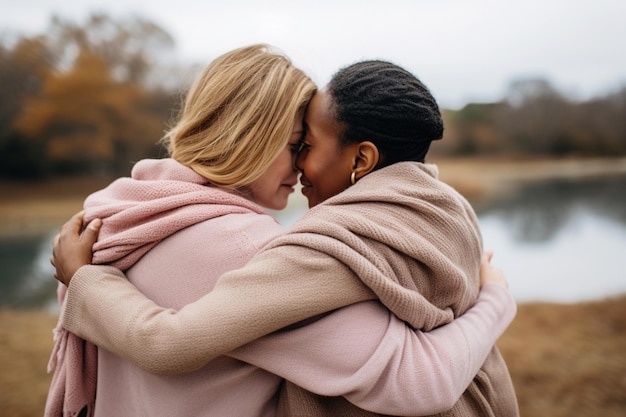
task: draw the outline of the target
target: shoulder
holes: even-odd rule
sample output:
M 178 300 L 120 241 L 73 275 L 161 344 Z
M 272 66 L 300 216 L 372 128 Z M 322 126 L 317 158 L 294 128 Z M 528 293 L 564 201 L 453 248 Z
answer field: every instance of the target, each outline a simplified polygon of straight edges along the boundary
M 286 229 L 282 226 L 270 215 L 254 213 L 240 213 L 236 214 L 229 214 L 208 220 L 200 223 L 192 228 L 190 232 L 218 245 L 223 245 L 230 246 L 240 251 L 248 251 L 257 252 L 269 242 L 285 233 Z

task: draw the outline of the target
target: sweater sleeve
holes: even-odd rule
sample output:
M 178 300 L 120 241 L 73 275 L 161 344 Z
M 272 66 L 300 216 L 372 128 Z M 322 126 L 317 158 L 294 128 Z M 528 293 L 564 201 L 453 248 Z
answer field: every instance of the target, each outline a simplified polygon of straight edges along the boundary
M 79 269 L 69 285 L 63 326 L 71 332 L 132 362 L 148 371 L 159 374 L 182 373 L 197 369 L 211 360 L 251 341 L 299 321 L 351 304 L 375 298 L 373 294 L 346 266 L 335 260 L 311 249 L 291 247 L 260 252 L 243 268 L 222 275 L 213 291 L 178 311 L 158 306 L 135 288 L 120 271 L 112 267 L 87 265 Z M 293 274 L 295 267 L 301 273 Z
M 497 284 L 484 285 L 476 304 L 463 315 L 449 324 L 429 332 L 413 331 L 378 302 L 370 301 L 343 308 L 312 323 L 294 330 L 281 331 L 258 340 L 234 351 L 229 355 L 270 371 L 316 394 L 328 396 L 343 396 L 358 407 L 377 413 L 400 415 L 431 415 L 450 409 L 457 401 L 478 372 L 497 340 L 512 321 L 516 313 L 516 305 L 509 291 Z

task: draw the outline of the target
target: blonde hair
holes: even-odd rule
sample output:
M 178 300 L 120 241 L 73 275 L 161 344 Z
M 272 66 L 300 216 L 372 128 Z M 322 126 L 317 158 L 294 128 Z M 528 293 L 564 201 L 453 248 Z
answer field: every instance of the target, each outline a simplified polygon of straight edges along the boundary
M 164 137 L 171 157 L 206 178 L 212 184 L 230 189 L 236 189 L 249 184 L 261 176 L 284 148 L 288 142 L 297 113 L 306 106 L 316 91 L 316 85 L 285 56 L 273 51 L 268 45 L 260 44 L 237 49 L 223 55 L 211 62 L 188 92 L 179 121 Z

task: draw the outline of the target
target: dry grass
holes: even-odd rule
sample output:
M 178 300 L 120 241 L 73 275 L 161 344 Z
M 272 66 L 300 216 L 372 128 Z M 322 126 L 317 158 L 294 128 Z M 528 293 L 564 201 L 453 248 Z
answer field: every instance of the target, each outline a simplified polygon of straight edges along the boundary
M 507 361 L 515 385 L 522 417 L 549 417 L 596 416 L 611 417 L 626 416 L 626 295 L 617 298 L 594 302 L 564 305 L 545 303 L 529 303 L 520 305 L 517 318 L 498 343 L 503 355 Z
M 0 415 L 8 417 L 38 417 L 43 415 L 44 406 L 51 377 L 46 372 L 47 363 L 52 347 L 52 330 L 56 323 L 56 318 L 46 313 L 33 311 L 23 312 L 0 311 L 0 377 Z

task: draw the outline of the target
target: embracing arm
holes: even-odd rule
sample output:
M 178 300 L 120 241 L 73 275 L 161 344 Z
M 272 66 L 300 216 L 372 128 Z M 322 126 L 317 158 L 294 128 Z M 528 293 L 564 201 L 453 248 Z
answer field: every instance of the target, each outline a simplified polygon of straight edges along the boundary
M 429 332 L 408 333 L 403 340 L 398 341 L 398 351 L 376 351 L 383 354 L 379 361 L 389 360 L 386 369 L 380 367 L 378 375 L 370 375 L 371 384 L 365 390 L 347 393 L 344 397 L 360 407 L 374 412 L 403 415 L 429 415 L 443 412 L 452 408 L 462 395 L 481 368 L 498 339 L 504 332 L 515 316 L 516 306 L 508 291 L 494 284 L 483 287 L 477 304 L 462 316 L 449 324 Z M 413 369 L 409 369 L 403 361 L 418 365 Z M 371 362 L 377 359 L 372 357 Z
M 262 338 L 232 352 L 228 355 L 268 370 L 313 393 L 326 396 L 343 396 L 358 407 L 377 413 L 400 415 L 431 415 L 450 409 L 458 400 L 480 369 L 497 340 L 512 321 L 516 313 L 516 303 L 506 288 L 507 284 L 500 268 L 490 266 L 491 253 L 486 253 L 481 264 L 481 280 L 484 284 L 475 305 L 454 321 L 430 332 L 413 331 L 377 301 L 363 302 L 340 309 L 304 326 L 289 330 L 283 330 Z
M 63 327 L 81 337 L 119 355 L 154 373 L 181 373 L 197 369 L 212 359 L 267 334 L 307 318 L 358 302 L 375 298 L 373 294 L 347 267 L 331 257 L 307 248 L 286 246 L 260 252 L 245 267 L 223 274 L 212 291 L 179 311 L 158 306 L 130 284 L 119 270 L 110 267 L 85 265 L 91 263 L 91 249 L 97 238 L 99 223 L 90 223 L 82 233 L 82 213 L 78 213 L 65 224 L 55 239 L 51 261 L 56 268 L 55 277 L 68 286 Z
M 64 323 L 66 329 L 91 342 L 124 357 L 150 372 L 163 374 L 184 372 L 197 369 L 212 359 L 267 334 L 307 318 L 358 302 L 374 298 L 373 294 L 346 267 L 335 260 L 310 249 L 285 247 L 258 254 L 245 267 L 222 275 L 213 291 L 178 311 L 158 306 L 129 283 L 120 271 L 112 267 L 87 265 L 80 268 L 71 281 L 68 289 Z M 291 269 L 296 267 L 303 272 L 296 274 Z

